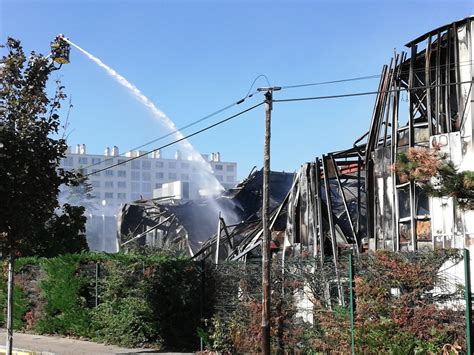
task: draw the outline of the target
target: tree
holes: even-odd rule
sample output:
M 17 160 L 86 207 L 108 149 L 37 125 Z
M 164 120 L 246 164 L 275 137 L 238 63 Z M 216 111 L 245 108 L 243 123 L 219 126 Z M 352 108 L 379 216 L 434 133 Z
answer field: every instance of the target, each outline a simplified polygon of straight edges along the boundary
M 86 218 L 84 215 L 85 208 L 82 206 L 74 206 L 66 203 L 54 212 L 50 219 L 45 223 L 41 229 L 37 231 L 31 240 L 32 244 L 22 247 L 21 256 L 32 256 L 53 257 L 64 254 L 80 252 L 89 250 L 85 235 L 85 230 Z
M 59 138 L 60 122 L 59 112 L 62 100 L 66 97 L 63 91 L 64 87 L 57 81 L 54 97 L 48 98 L 46 87 L 51 72 L 55 69 L 50 60 L 34 52 L 27 59 L 19 41 L 9 38 L 3 47 L 8 52 L 1 58 L 0 96 L 0 245 L 2 256 L 7 256 L 9 268 L 7 331 L 7 351 L 11 354 L 12 342 L 12 292 L 15 257 L 34 245 L 36 240 L 48 221 L 58 222 L 61 217 L 54 218 L 55 209 L 59 206 L 57 198 L 60 185 L 75 183 L 76 174 L 59 169 L 60 160 L 64 157 L 67 147 L 65 139 Z M 66 216 L 77 217 L 78 211 L 74 211 L 66 207 Z

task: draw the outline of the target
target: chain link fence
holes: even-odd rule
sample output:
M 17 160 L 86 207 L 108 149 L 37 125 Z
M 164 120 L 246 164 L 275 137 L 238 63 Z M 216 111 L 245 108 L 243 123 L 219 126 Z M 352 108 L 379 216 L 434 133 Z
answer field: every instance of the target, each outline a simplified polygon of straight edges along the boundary
M 271 352 L 332 353 L 352 353 L 369 354 L 392 353 L 402 354 L 419 353 L 461 353 L 466 351 L 466 309 L 463 253 L 457 250 L 412 253 L 376 252 L 353 257 L 341 256 L 336 265 L 332 260 L 322 261 L 314 258 L 282 260 L 273 259 L 271 277 Z M 205 273 L 207 298 L 213 300 L 215 314 L 207 323 L 207 332 L 205 336 L 208 348 L 231 353 L 255 353 L 261 350 L 260 338 L 261 330 L 261 260 L 251 261 L 245 263 L 229 262 L 207 267 Z

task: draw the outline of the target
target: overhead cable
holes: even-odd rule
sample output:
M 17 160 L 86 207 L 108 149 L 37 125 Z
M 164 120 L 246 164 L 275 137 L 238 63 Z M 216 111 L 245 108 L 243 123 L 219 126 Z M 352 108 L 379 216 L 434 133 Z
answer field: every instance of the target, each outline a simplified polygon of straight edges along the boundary
M 317 86 L 323 85 L 340 83 L 366 80 L 379 78 L 382 76 L 379 74 L 373 74 L 375 75 L 370 75 L 357 77 L 340 79 L 336 80 L 324 81 L 309 83 L 298 84 L 292 85 L 288 85 L 280 86 L 282 90 L 285 89 L 290 89 L 306 87 Z M 452 64 L 443 64 L 430 66 L 431 70 L 448 66 L 454 68 L 469 65 L 474 62 L 473 60 L 468 60 L 470 61 L 466 61 L 460 62 L 458 66 L 454 63 Z M 425 68 L 420 69 L 416 69 L 412 72 L 425 72 Z M 405 71 L 401 71 L 400 74 L 408 74 L 409 70 Z
M 247 98 L 251 98 L 257 91 L 250 93 L 251 89 L 259 77 L 264 77 L 268 83 L 268 79 L 265 74 L 261 74 L 255 78 L 246 94 L 243 98 L 228 105 L 205 116 L 189 123 L 175 130 L 149 141 L 131 149 L 126 150 L 129 151 L 133 151 L 138 150 L 144 147 L 162 140 L 193 126 L 209 119 L 235 106 L 239 105 L 244 102 Z M 99 162 L 84 167 L 85 169 L 100 165 L 105 162 L 113 160 L 114 157 L 110 157 Z M 122 156 L 126 153 L 122 153 L 121 156 Z
M 362 96 L 374 95 L 379 94 L 406 91 L 411 91 L 423 89 L 429 89 L 439 87 L 443 87 L 447 86 L 465 84 L 470 84 L 474 81 L 464 81 L 462 82 L 457 82 L 446 84 L 438 84 L 425 86 L 421 86 L 410 88 L 403 88 L 387 90 L 377 91 L 373 91 L 353 93 L 341 94 L 320 96 L 306 97 L 292 98 L 274 99 L 273 102 L 288 102 L 301 101 L 320 100 L 340 98 Z

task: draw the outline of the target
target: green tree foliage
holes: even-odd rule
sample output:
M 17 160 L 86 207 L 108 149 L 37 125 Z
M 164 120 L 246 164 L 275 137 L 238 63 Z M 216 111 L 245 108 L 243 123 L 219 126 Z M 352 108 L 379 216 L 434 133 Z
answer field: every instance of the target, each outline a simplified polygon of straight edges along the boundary
M 198 265 L 189 259 L 161 254 L 146 256 L 135 254 L 80 253 L 63 255 L 52 258 L 27 257 L 18 259 L 16 280 L 21 280 L 15 292 L 18 301 L 15 303 L 17 327 L 42 333 L 84 337 L 98 341 L 132 347 L 139 346 L 148 346 L 159 349 L 163 347 L 176 350 L 196 350 L 199 346 L 197 329 L 204 314 L 200 312 L 200 302 L 207 302 L 209 298 L 201 299 L 199 295 L 202 284 Z M 0 288 L 0 311 L 6 307 L 5 291 Z M 0 326 L 4 325 L 4 319 L 0 316 Z
M 68 253 L 87 251 L 88 247 L 85 235 L 85 228 L 86 218 L 84 214 L 85 207 L 81 206 L 73 206 L 66 203 L 62 206 L 60 210 L 56 211 L 52 216 L 36 234 L 33 243 L 21 254 L 25 256 L 37 256 L 52 257 Z
M 56 333 L 68 335 L 90 335 L 89 311 L 86 307 L 86 300 L 79 294 L 85 283 L 84 278 L 77 272 L 79 264 L 79 257 L 75 255 L 63 255 L 65 256 L 48 259 L 42 259 L 40 265 L 48 277 L 41 281 L 41 287 L 44 293 L 45 302 L 44 311 L 44 318 L 38 321 L 36 328 L 42 333 Z
M 65 156 L 67 145 L 65 139 L 56 137 L 61 127 L 59 113 L 62 101 L 66 96 L 63 91 L 64 87 L 57 81 L 56 90 L 52 98 L 47 97 L 46 87 L 49 76 L 54 68 L 48 59 L 33 52 L 27 59 L 19 41 L 9 38 L 5 46 L 7 54 L 1 58 L 0 94 L 0 202 L 0 246 L 4 255 L 10 252 L 21 255 L 31 255 L 35 253 L 50 255 L 57 247 L 59 252 L 65 252 L 68 246 L 74 246 L 72 250 L 84 249 L 83 225 L 85 221 L 82 216 L 82 209 L 71 206 L 64 206 L 62 211 L 58 210 L 57 196 L 61 184 L 73 184 L 78 175 L 59 169 L 60 160 Z M 69 232 L 73 237 L 69 240 Z

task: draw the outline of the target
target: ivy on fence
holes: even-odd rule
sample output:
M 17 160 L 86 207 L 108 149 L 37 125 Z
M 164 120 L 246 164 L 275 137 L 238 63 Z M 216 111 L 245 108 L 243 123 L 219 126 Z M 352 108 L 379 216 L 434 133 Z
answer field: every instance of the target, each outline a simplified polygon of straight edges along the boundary
M 394 353 L 401 354 L 422 353 L 427 354 L 448 353 L 466 348 L 464 324 L 463 280 L 448 272 L 462 265 L 462 256 L 458 250 L 444 250 L 435 252 L 399 253 L 380 251 L 355 258 L 354 300 L 355 308 L 355 352 L 366 354 Z M 351 339 L 348 260 L 341 257 L 337 275 L 332 262 L 322 263 L 317 259 L 287 260 L 284 265 L 275 260 L 272 272 L 272 308 L 271 312 L 272 346 L 274 352 L 331 353 L 351 353 Z M 208 338 L 208 348 L 229 353 L 251 353 L 260 351 L 260 305 L 261 299 L 259 282 L 261 273 L 260 265 L 251 263 L 237 265 L 230 262 L 207 271 L 215 276 L 216 312 L 210 323 Z M 343 290 L 344 298 L 338 298 L 338 280 Z

